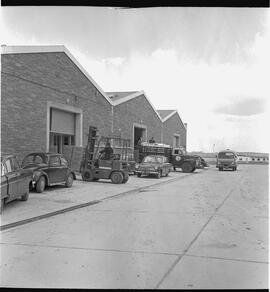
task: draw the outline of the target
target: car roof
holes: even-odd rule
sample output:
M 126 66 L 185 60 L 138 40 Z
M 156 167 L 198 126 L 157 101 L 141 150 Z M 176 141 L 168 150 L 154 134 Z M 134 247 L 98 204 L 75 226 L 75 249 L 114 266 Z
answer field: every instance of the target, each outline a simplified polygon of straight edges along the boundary
M 235 151 L 228 149 L 224 150 L 219 151 L 219 153 L 226 152 L 237 153 Z
M 62 154 L 51 152 L 34 152 L 29 154 L 26 156 L 35 155 L 44 155 L 42 156 L 47 155 L 55 155 L 53 156 L 57 155 L 61 155 Z

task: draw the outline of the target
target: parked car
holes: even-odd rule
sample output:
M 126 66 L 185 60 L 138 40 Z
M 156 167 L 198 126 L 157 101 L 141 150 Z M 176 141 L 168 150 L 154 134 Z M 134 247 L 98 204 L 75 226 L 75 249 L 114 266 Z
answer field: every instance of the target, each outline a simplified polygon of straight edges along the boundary
M 15 155 L 2 155 L 1 158 L 1 211 L 6 203 L 19 198 L 23 201 L 27 201 L 29 196 L 29 188 L 31 184 L 33 172 L 29 169 L 22 169 Z
M 164 156 L 158 155 L 150 155 L 144 157 L 141 163 L 136 165 L 135 170 L 136 173 L 139 178 L 143 175 L 154 175 L 158 178 L 159 178 L 163 175 L 168 176 L 169 172 L 171 171 L 172 165 L 172 164 L 168 162 L 168 158 Z
M 231 150 L 227 149 L 227 150 L 220 151 L 217 156 L 216 167 L 217 169 L 218 167 L 219 171 L 223 171 L 225 169 L 231 169 L 234 171 L 238 170 L 237 169 L 237 156 L 235 152 Z
M 61 154 L 55 153 L 31 153 L 24 158 L 22 164 L 23 169 L 32 169 L 33 173 L 33 179 L 32 184 L 38 193 L 42 193 L 44 191 L 45 187 L 54 185 L 59 184 L 64 184 L 68 187 L 72 187 L 73 181 L 76 177 L 75 173 L 68 165 L 67 161 Z

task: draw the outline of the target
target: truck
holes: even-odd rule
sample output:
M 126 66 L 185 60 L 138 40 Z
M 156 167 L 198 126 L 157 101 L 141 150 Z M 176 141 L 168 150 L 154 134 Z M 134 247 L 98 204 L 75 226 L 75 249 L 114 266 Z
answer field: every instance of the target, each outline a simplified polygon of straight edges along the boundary
M 161 143 L 152 143 L 144 142 L 135 147 L 135 157 L 137 163 L 141 163 L 144 157 L 150 155 L 162 155 L 168 158 L 168 162 L 172 164 L 174 170 L 175 172 L 177 168 L 181 168 L 183 172 L 189 173 L 193 172 L 197 169 L 201 168 L 201 161 L 199 156 L 193 155 L 187 155 L 185 149 L 181 147 L 174 148 L 169 145 Z

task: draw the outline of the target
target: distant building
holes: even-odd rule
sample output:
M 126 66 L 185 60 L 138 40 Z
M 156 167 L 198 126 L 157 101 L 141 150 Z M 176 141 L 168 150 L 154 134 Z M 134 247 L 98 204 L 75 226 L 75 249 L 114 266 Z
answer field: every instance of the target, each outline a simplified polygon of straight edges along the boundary
M 238 160 L 239 163 L 259 163 L 257 164 L 269 163 L 269 155 L 268 153 L 264 153 L 248 152 L 237 152 Z

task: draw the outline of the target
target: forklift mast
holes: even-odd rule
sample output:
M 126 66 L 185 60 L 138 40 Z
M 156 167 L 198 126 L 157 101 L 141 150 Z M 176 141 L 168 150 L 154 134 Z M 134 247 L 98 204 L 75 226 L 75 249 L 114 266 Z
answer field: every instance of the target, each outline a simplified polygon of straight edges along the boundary
M 125 139 L 120 136 L 113 135 L 103 136 L 99 136 L 98 133 L 97 127 L 91 126 L 89 126 L 89 130 L 88 139 L 87 145 L 85 149 L 85 160 L 88 161 L 92 161 L 96 159 L 98 154 L 98 153 L 101 143 L 106 143 L 112 141 L 113 141 L 113 144 L 117 143 L 117 145 L 120 149 L 121 153 L 120 153 L 122 161 L 123 160 L 127 160 L 128 158 L 128 147 L 130 147 L 130 139 Z
M 92 126 L 89 127 L 88 142 L 85 151 L 85 157 L 86 161 L 93 160 L 94 156 L 95 144 L 96 139 L 98 138 L 97 133 L 97 128 Z

